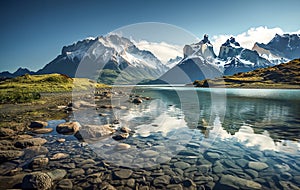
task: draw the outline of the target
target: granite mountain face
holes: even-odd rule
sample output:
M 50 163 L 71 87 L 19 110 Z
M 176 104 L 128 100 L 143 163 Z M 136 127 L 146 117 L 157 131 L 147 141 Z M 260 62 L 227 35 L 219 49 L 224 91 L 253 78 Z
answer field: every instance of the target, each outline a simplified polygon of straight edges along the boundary
M 247 72 L 258 68 L 262 68 L 267 67 L 275 65 L 263 57 L 262 57 L 255 51 L 251 50 L 241 47 L 239 43 L 235 41 L 235 38 L 231 37 L 231 38 L 227 40 L 224 44 L 221 45 L 218 58 L 214 62 L 219 65 L 220 69 L 223 70 L 224 75 L 230 75 L 241 72 Z
M 160 83 L 169 84 L 183 84 L 190 83 L 195 80 L 201 80 L 206 78 L 210 78 L 221 77 L 222 73 L 216 64 L 213 63 L 216 57 L 216 56 L 213 50 L 213 47 L 209 40 L 206 34 L 203 39 L 199 42 L 194 44 L 186 45 L 184 46 L 183 51 L 184 58 L 176 65 L 158 79 L 153 81 L 148 82 L 151 84 L 162 84 Z
M 152 52 L 140 49 L 129 39 L 113 34 L 104 37 L 90 38 L 86 39 L 62 48 L 61 54 L 48 64 L 36 72 L 32 72 L 26 69 L 21 68 L 14 73 L 4 72 L 0 74 L 0 78 L 9 78 L 26 74 L 43 74 L 58 73 L 67 75 L 71 77 L 86 77 L 107 84 L 135 84 L 151 80 L 152 84 L 168 83 L 173 84 L 182 84 L 189 83 L 195 80 L 200 80 L 208 78 L 212 79 L 224 75 L 230 75 L 242 72 L 246 72 L 260 68 L 270 67 L 300 57 L 300 34 L 291 34 L 277 35 L 267 44 L 255 43 L 252 50 L 244 48 L 232 37 L 222 44 L 220 48 L 219 55 L 214 54 L 213 46 L 205 34 L 203 39 L 197 43 L 185 45 L 183 49 L 183 58 L 178 56 L 170 59 L 166 64 L 162 63 Z
M 284 34 L 282 35 L 276 34 L 274 38 L 268 43 L 267 44 L 259 43 L 255 43 L 252 49 L 256 51 L 263 57 L 278 64 L 286 61 L 296 59 L 300 57 L 300 34 Z
M 210 42 L 207 35 L 204 35 L 203 39 L 199 42 L 194 44 L 186 45 L 183 49 L 183 53 L 184 57 L 178 64 L 157 80 L 149 82 L 152 84 L 166 83 L 173 84 L 181 84 L 190 83 L 196 80 L 211 79 L 225 75 L 230 75 L 241 72 L 247 72 L 259 68 L 263 68 L 275 65 L 268 60 L 260 56 L 256 51 L 247 49 L 240 46 L 240 44 L 232 37 L 221 45 L 218 57 L 213 50 L 213 46 Z
M 55 59 L 36 73 L 38 74 L 59 73 L 74 77 L 85 77 L 95 79 L 102 83 L 113 84 L 117 78 L 121 84 L 134 84 L 146 78 L 154 79 L 162 75 L 168 68 L 150 52 L 145 50 L 138 49 L 129 39 L 115 35 L 109 35 L 105 37 L 100 37 L 93 39 L 87 39 L 78 42 L 70 46 L 63 47 L 61 54 Z

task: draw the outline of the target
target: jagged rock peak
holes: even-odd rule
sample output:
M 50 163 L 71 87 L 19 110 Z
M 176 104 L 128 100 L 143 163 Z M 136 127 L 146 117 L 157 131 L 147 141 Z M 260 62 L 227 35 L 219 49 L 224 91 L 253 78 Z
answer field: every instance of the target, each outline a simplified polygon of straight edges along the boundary
M 209 36 L 206 34 L 205 34 L 202 40 L 198 43 L 197 44 L 197 45 L 204 44 L 210 44 L 211 46 L 211 44 L 208 38 Z
M 224 44 L 221 45 L 224 46 L 239 46 L 241 45 L 237 42 L 236 41 L 234 37 L 231 37 L 228 39 L 227 40 Z

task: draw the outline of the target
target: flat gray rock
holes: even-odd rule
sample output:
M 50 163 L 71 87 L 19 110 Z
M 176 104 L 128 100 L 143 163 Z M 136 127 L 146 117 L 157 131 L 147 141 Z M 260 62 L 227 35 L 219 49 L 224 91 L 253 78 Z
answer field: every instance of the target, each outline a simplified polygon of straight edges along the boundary
M 46 173 L 49 175 L 53 181 L 58 180 L 59 180 L 63 179 L 66 175 L 67 174 L 66 170 L 62 169 L 56 169 L 54 170 Z
M 185 162 L 177 162 L 173 164 L 175 165 L 174 166 L 177 168 L 184 170 L 190 167 L 191 167 L 191 165 Z
M 171 177 L 167 175 L 161 175 L 163 176 L 156 177 L 153 182 L 153 185 L 156 186 L 162 185 L 166 185 L 170 184 L 170 181 Z
M 141 152 L 141 156 L 146 157 L 155 157 L 159 155 L 159 153 L 153 150 L 148 150 Z
M 219 182 L 221 185 L 225 185 L 228 186 L 233 189 L 261 189 L 262 187 L 259 183 L 249 180 L 248 180 L 231 175 L 222 175 L 222 176 Z
M 73 188 L 73 184 L 71 180 L 69 179 L 64 179 L 60 181 L 59 181 L 57 185 L 57 189 L 61 189 L 70 190 Z
M 17 140 L 14 145 L 15 147 L 20 148 L 24 148 L 32 146 L 40 146 L 46 143 L 47 141 L 46 139 L 40 138 L 31 138 L 29 139 L 25 139 Z
M 252 161 L 248 163 L 248 167 L 255 170 L 260 171 L 265 169 L 269 167 L 266 163 L 260 162 L 254 162 Z
M 117 170 L 113 172 L 114 176 L 120 179 L 127 179 L 132 175 L 133 171 L 129 169 L 119 169 L 121 170 Z

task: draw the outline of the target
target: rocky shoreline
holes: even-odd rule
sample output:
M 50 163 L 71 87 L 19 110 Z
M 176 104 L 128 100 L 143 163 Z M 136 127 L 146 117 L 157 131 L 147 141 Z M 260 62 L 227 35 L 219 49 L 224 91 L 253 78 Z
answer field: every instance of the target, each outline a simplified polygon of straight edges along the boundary
M 84 125 L 75 121 L 68 121 L 67 117 L 62 120 L 54 120 L 44 119 L 40 116 L 31 118 L 31 122 L 25 123 L 23 128 L 17 129 L 8 127 L 0 127 L 0 189 L 99 189 L 139 189 L 143 190 L 152 189 L 299 189 L 300 174 L 300 162 L 284 154 L 278 156 L 272 151 L 259 151 L 254 148 L 250 152 L 243 150 L 243 147 L 231 147 L 229 152 L 226 144 L 218 143 L 214 146 L 218 149 L 204 143 L 199 136 L 193 136 L 186 146 L 179 150 L 177 155 L 164 155 L 167 151 L 163 143 L 163 137 L 156 136 L 149 140 L 134 138 L 135 131 L 127 127 L 118 127 L 118 120 L 111 119 L 110 125 Z M 84 100 L 77 102 L 61 102 L 53 109 L 68 114 L 75 110 L 90 107 L 100 112 L 100 117 L 107 117 L 110 109 L 126 110 L 127 106 L 117 106 L 109 104 L 112 92 L 103 91 L 96 95 L 98 104 L 94 105 Z M 112 150 L 119 152 L 119 157 L 114 154 L 111 160 L 103 159 L 90 145 L 102 137 L 107 137 L 116 144 L 103 144 L 103 146 L 114 146 Z M 158 163 L 147 167 L 130 167 L 116 164 L 120 157 L 125 158 L 130 162 L 136 161 L 130 152 L 133 148 L 140 150 L 143 159 L 141 162 L 151 161 Z M 130 96 L 130 103 L 138 105 L 152 98 L 139 96 Z

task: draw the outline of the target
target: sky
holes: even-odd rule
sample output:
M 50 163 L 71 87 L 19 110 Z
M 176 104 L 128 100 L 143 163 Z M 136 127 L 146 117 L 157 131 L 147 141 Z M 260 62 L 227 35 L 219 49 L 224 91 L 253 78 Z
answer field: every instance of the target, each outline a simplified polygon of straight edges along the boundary
M 238 36 L 242 40 L 247 39 L 250 47 L 253 40 L 245 38 L 261 37 L 260 41 L 266 40 L 265 36 L 269 36 L 275 32 L 283 33 L 300 31 L 300 13 L 299 9 L 300 5 L 300 0 L 253 0 L 249 1 L 239 0 L 211 0 L 202 1 L 196 0 L 172 1 L 150 0 L 146 1 L 138 0 L 79 0 L 2 0 L 0 3 L 0 71 L 7 70 L 13 72 L 19 67 L 26 67 L 35 71 L 41 68 L 59 55 L 63 46 L 68 45 L 88 37 L 94 37 L 107 34 L 121 27 L 137 23 L 148 22 L 152 22 L 165 23 L 179 27 L 189 32 L 200 39 L 204 34 L 208 34 L 217 47 L 228 36 Z

